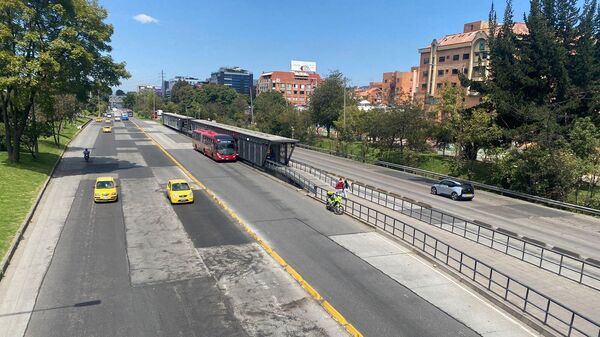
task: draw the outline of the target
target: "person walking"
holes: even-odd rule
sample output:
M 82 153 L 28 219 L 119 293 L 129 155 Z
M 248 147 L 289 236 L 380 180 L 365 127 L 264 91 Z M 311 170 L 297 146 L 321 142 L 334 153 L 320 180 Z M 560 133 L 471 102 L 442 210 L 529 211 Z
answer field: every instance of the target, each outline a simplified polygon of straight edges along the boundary
M 350 190 L 351 187 L 347 179 L 344 179 L 344 197 L 346 198 L 348 190 Z
M 336 192 L 336 193 L 340 194 L 344 196 L 344 198 L 346 197 L 345 192 L 345 187 L 344 180 L 340 177 L 335 186 Z

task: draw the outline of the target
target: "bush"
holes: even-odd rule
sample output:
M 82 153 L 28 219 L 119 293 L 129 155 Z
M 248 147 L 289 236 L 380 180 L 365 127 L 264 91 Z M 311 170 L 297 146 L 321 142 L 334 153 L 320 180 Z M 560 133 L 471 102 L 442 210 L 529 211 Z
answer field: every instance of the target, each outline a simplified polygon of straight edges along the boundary
M 565 200 L 570 192 L 574 190 L 580 177 L 578 163 L 577 159 L 573 152 L 567 149 L 560 149 L 552 150 L 535 147 L 524 151 L 518 150 L 514 150 L 510 151 L 498 161 L 493 174 L 493 180 L 504 188 L 512 189 L 531 194 L 545 197 L 557 200 Z

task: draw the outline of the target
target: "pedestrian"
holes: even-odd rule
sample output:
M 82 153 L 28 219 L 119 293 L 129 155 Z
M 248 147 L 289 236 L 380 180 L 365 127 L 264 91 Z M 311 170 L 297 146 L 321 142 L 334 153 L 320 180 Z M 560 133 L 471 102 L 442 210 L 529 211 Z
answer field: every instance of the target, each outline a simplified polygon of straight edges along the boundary
M 346 198 L 347 193 L 351 188 L 351 187 L 347 179 L 344 179 L 344 197 Z
M 344 195 L 345 198 L 345 187 L 344 180 L 340 177 L 335 186 L 336 192 L 336 193 Z

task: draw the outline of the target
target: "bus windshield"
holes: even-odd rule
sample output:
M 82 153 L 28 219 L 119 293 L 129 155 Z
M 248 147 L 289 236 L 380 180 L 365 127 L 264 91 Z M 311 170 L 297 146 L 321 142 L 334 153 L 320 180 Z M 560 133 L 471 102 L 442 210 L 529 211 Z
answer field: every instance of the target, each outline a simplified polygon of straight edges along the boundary
M 229 141 L 219 141 L 221 142 L 217 143 L 216 148 L 217 152 L 222 155 L 231 155 L 235 153 L 235 147 L 233 142 Z

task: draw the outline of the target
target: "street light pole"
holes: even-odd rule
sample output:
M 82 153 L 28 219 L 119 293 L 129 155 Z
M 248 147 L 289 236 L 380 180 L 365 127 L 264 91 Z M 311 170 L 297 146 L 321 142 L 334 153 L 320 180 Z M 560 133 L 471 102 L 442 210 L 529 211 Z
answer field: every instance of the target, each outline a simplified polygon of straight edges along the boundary
M 251 82 L 249 89 L 250 100 L 251 118 L 251 125 L 254 124 L 253 104 L 252 92 L 252 88 L 253 86 Z
M 344 78 L 344 89 L 343 106 L 343 110 L 344 126 L 344 130 L 346 127 L 346 78 Z

